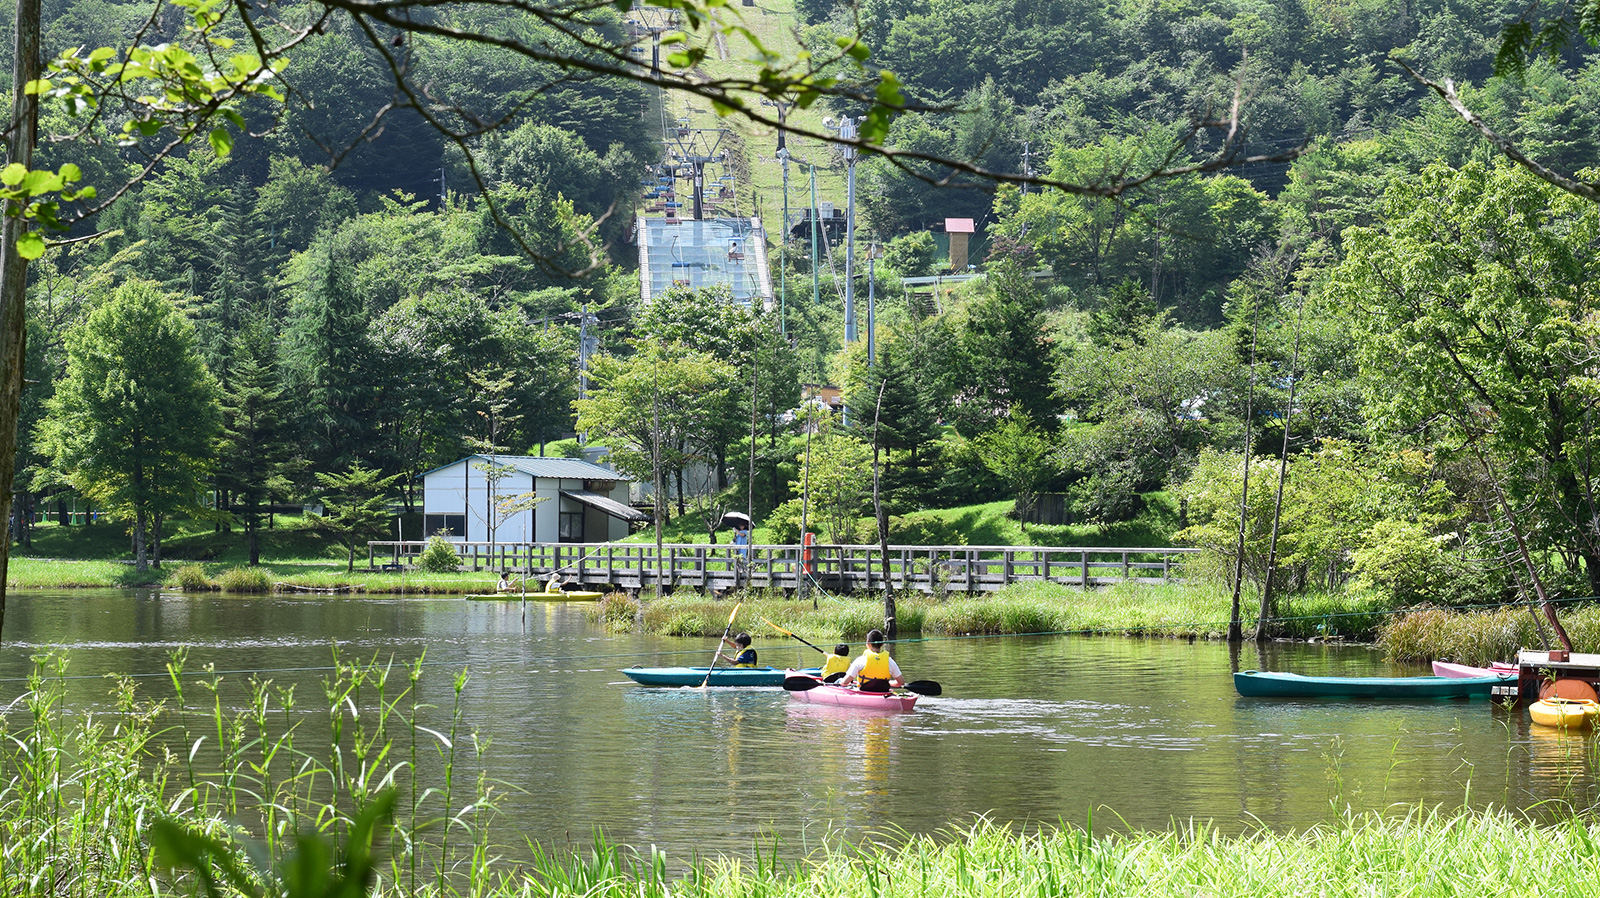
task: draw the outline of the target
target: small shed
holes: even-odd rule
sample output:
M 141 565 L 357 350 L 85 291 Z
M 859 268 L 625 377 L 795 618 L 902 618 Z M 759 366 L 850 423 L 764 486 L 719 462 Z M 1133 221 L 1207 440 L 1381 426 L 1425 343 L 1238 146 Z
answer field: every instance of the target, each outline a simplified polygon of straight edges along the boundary
M 951 270 L 959 272 L 967 270 L 969 255 L 969 237 L 975 233 L 975 220 L 968 218 L 945 218 L 945 231 L 949 238 L 949 262 Z
M 650 519 L 627 503 L 632 477 L 577 458 L 510 455 L 473 455 L 423 473 L 424 532 L 429 536 L 441 534 L 453 542 L 608 542 L 628 536 L 631 525 Z

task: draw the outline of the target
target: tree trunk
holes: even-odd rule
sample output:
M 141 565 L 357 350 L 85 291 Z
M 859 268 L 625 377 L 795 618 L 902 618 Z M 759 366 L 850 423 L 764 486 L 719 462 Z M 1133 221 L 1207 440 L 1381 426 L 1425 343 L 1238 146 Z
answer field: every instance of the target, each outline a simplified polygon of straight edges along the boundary
M 1253 436 L 1253 396 L 1256 372 L 1256 340 L 1257 336 L 1256 315 L 1259 309 L 1259 299 L 1253 308 L 1251 321 L 1252 335 L 1249 383 L 1246 402 L 1242 484 L 1237 541 L 1237 556 L 1233 574 L 1230 621 L 1227 638 L 1231 642 L 1242 642 L 1241 605 L 1244 558 L 1247 544 L 1248 492 Z
M 164 523 L 164 514 L 157 513 L 152 516 L 152 537 L 150 541 L 153 550 L 151 567 L 157 570 L 161 569 L 162 551 L 162 534 Z
M 17 252 L 18 242 L 27 229 L 24 219 L 7 215 L 0 227 L 0 519 L 9 517 L 13 497 L 18 425 L 25 356 L 25 304 L 28 261 Z M 17 0 L 15 10 L 14 66 L 12 89 L 12 108 L 7 139 L 7 164 L 18 164 L 31 170 L 35 143 L 38 110 L 36 97 L 26 93 L 25 86 L 40 77 L 41 0 Z M 8 541 L 0 541 L 0 634 L 3 627 L 10 547 Z
M 881 470 L 880 463 L 881 448 L 879 444 L 879 430 L 882 398 L 888 377 L 880 378 L 880 385 L 875 406 L 872 438 L 873 446 L 873 495 L 874 513 L 880 550 L 884 595 L 884 630 L 887 640 L 895 640 L 897 633 L 896 608 L 888 552 L 888 518 L 881 500 L 880 479 Z
M 1267 621 L 1277 613 L 1274 607 L 1274 581 L 1276 577 L 1277 552 L 1280 529 L 1282 504 L 1286 478 L 1287 454 L 1289 450 L 1292 418 L 1298 380 L 1298 357 L 1300 349 L 1300 320 L 1297 316 L 1294 348 L 1292 352 L 1289 371 L 1290 380 L 1287 402 L 1283 417 L 1284 431 L 1280 452 L 1280 464 L 1276 488 L 1268 558 L 1256 629 L 1254 637 L 1258 643 L 1267 640 Z M 1304 311 L 1303 299 L 1299 313 Z
M 142 573 L 148 570 L 148 563 L 146 539 L 146 513 L 142 508 L 135 511 L 132 533 L 132 543 L 135 560 L 135 571 Z

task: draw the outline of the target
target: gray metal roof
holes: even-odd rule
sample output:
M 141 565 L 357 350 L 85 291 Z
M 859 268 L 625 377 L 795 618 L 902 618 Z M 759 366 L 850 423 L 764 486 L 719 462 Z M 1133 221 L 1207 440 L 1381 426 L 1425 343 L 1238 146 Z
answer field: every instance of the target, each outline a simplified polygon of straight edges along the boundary
M 522 472 L 537 478 L 625 481 L 631 482 L 633 478 L 614 470 L 582 460 L 562 457 L 507 455 L 492 455 L 492 461 L 513 467 Z M 491 461 L 491 456 L 473 455 L 422 473 L 419 477 L 465 462 L 475 460 Z
M 593 492 L 577 490 L 561 490 L 561 495 L 627 522 L 644 522 L 652 519 L 634 508 L 605 496 Z

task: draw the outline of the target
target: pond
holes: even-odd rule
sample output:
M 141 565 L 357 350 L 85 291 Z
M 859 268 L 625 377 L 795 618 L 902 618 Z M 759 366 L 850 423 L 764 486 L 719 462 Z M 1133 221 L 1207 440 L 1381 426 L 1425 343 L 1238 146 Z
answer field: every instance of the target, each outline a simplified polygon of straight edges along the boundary
M 1491 806 L 1555 813 L 1556 805 L 1587 808 L 1596 800 L 1594 740 L 1543 730 L 1485 700 L 1394 703 L 1242 699 L 1233 691 L 1230 670 L 1250 668 L 1353 675 L 1425 673 L 1385 663 L 1368 647 L 1293 644 L 1247 645 L 1099 637 L 956 638 L 906 642 L 894 651 L 908 678 L 940 680 L 944 696 L 923 699 L 914 713 L 888 716 L 794 703 L 782 689 L 654 689 L 632 684 L 621 667 L 706 664 L 713 640 L 609 635 L 586 620 L 583 605 L 471 602 L 456 598 L 250 598 L 126 591 L 12 592 L 0 658 L 0 699 L 9 704 L 23 690 L 31 653 L 51 648 L 68 652 L 70 705 L 75 710 L 109 706 L 107 672 L 135 675 L 144 697 L 170 696 L 165 666 L 171 651 L 187 646 L 191 672 L 211 663 L 232 684 L 252 673 L 295 688 L 303 706 L 316 707 L 333 658 L 424 660 L 425 725 L 447 728 L 455 673 L 469 671 L 461 705 L 464 726 L 488 742 L 487 775 L 502 785 L 500 830 L 554 844 L 587 843 L 598 826 L 614 841 L 674 854 L 745 853 L 774 839 L 798 854 L 821 842 L 898 828 L 919 834 L 969 824 L 979 815 L 1019 826 L 1063 822 L 1105 828 L 1161 829 L 1203 818 L 1225 832 L 1310 826 L 1350 809 Z M 783 667 L 816 663 L 816 653 L 800 644 L 757 640 L 763 662 Z

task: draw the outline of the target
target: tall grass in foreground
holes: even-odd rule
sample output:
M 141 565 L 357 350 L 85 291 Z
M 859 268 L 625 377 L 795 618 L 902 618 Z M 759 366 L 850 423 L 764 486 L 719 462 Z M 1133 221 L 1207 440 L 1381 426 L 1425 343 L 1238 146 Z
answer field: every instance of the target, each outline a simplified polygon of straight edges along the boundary
M 1143 898 L 1191 898 L 1195 896 L 1245 896 L 1263 898 L 1406 896 L 1410 898 L 1480 898 L 1485 895 L 1588 896 L 1600 885 L 1600 823 L 1577 818 L 1552 826 L 1536 826 L 1505 814 L 1464 812 L 1449 815 L 1418 812 L 1400 819 L 1364 814 L 1299 833 L 1260 832 L 1240 837 L 1224 836 L 1202 823 L 1169 831 L 1094 836 L 1077 827 L 1055 827 L 1022 835 L 987 822 L 932 837 L 825 849 L 807 861 L 790 865 L 758 857 L 754 861 L 721 859 L 700 864 L 679 880 L 668 880 L 662 864 L 634 857 L 600 842 L 592 858 L 541 858 L 530 894 L 555 898 L 742 898 L 749 896 L 875 896 L 879 898 L 1056 898 L 1060 896 L 1139 896 Z
M 1416 609 L 1393 619 L 1381 632 L 1377 643 L 1390 659 L 1406 661 L 1453 660 L 1463 663 L 1485 665 L 1491 661 L 1513 661 L 1518 650 L 1556 644 L 1541 616 L 1537 621 L 1528 606 L 1508 606 L 1488 611 L 1460 611 L 1433 607 Z M 1600 650 L 1600 606 L 1590 604 L 1561 611 L 1561 620 L 1577 651 L 1590 652 Z
M 484 894 L 492 871 L 472 862 L 483 855 L 495 804 L 489 783 L 462 777 L 460 769 L 478 760 L 475 740 L 458 732 L 464 673 L 455 679 L 455 704 L 446 733 L 417 726 L 417 687 L 422 663 L 399 669 L 387 665 L 335 663 L 315 704 L 302 708 L 293 691 L 256 678 L 235 686 L 208 672 L 188 672 L 180 653 L 167 666 L 176 697 L 168 704 L 140 700 L 126 679 L 116 684 L 114 710 L 92 715 L 75 714 L 63 704 L 65 659 L 39 658 L 27 692 L 5 712 L 0 750 L 0 893 L 9 896 L 82 896 L 86 898 L 144 898 L 188 892 L 194 873 L 163 869 L 150 845 L 157 822 L 218 850 L 197 850 L 203 868 L 231 858 L 265 894 L 283 894 L 268 871 L 296 860 L 328 865 L 334 856 L 294 851 L 298 845 L 348 843 L 375 802 L 396 802 L 379 879 L 384 895 Z M 421 781 L 417 763 L 427 754 L 440 766 L 438 781 Z

